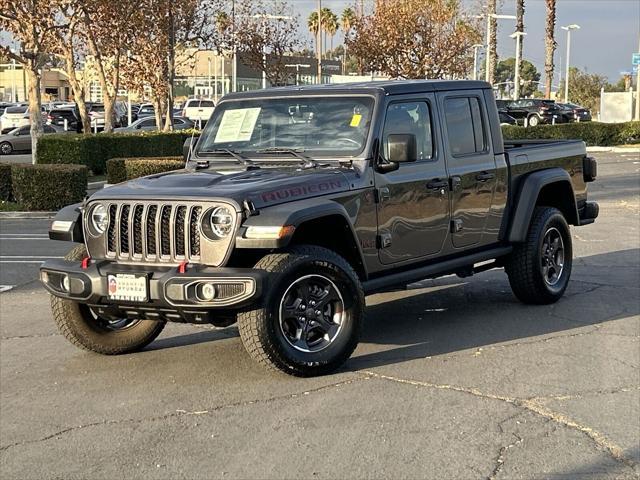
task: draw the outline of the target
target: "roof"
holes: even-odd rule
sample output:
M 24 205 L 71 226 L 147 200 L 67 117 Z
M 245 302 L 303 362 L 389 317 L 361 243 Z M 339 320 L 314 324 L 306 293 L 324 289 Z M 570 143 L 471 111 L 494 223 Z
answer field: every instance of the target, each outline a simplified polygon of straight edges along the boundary
M 332 93 L 380 93 L 391 95 L 426 92 L 477 89 L 491 89 L 490 84 L 484 81 L 466 80 L 390 80 L 386 81 L 377 81 L 350 83 L 294 86 L 277 87 L 238 93 L 225 94 L 225 99 L 263 97 L 276 95 L 289 95 L 303 93 L 315 94 Z

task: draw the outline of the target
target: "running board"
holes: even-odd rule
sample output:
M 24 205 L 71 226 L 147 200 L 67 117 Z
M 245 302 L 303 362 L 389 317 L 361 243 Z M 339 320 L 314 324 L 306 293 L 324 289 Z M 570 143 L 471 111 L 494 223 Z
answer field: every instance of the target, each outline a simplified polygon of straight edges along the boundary
M 378 292 L 384 291 L 401 285 L 405 285 L 425 279 L 451 274 L 462 268 L 472 266 L 477 263 L 499 258 L 512 252 L 512 246 L 500 247 L 467 255 L 420 267 L 410 270 L 386 275 L 363 282 L 363 287 L 366 295 Z

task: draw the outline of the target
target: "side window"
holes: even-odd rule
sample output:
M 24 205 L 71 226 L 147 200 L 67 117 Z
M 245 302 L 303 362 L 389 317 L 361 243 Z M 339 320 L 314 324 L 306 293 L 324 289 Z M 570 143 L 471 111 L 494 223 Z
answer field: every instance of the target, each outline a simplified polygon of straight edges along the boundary
M 445 114 L 450 147 L 454 156 L 471 154 L 486 151 L 486 135 L 479 100 L 475 97 L 460 97 L 458 98 L 449 98 L 445 100 Z
M 383 133 L 383 148 L 384 156 L 388 159 L 388 136 L 391 134 L 412 134 L 416 137 L 417 155 L 417 160 L 428 160 L 433 158 L 433 147 L 431 117 L 429 106 L 426 102 L 421 101 L 394 103 L 387 108 Z

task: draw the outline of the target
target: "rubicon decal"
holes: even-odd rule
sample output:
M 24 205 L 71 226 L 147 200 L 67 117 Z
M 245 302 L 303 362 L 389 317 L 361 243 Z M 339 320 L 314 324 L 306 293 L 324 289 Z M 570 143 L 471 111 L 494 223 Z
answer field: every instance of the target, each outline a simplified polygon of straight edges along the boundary
M 331 180 L 314 184 L 304 185 L 265 192 L 260 195 L 263 202 L 268 203 L 275 202 L 283 200 L 312 195 L 320 193 L 324 193 L 344 188 L 343 183 L 339 180 Z

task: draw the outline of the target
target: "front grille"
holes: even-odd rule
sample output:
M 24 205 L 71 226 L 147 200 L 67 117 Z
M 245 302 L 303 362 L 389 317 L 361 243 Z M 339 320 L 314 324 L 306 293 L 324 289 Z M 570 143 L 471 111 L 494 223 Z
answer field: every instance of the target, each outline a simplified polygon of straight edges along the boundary
M 159 261 L 163 262 L 198 261 L 201 255 L 200 247 L 201 242 L 199 225 L 202 207 L 195 205 L 173 204 L 147 204 L 123 203 L 108 205 L 109 225 L 106 237 L 106 256 L 110 258 L 139 261 Z

